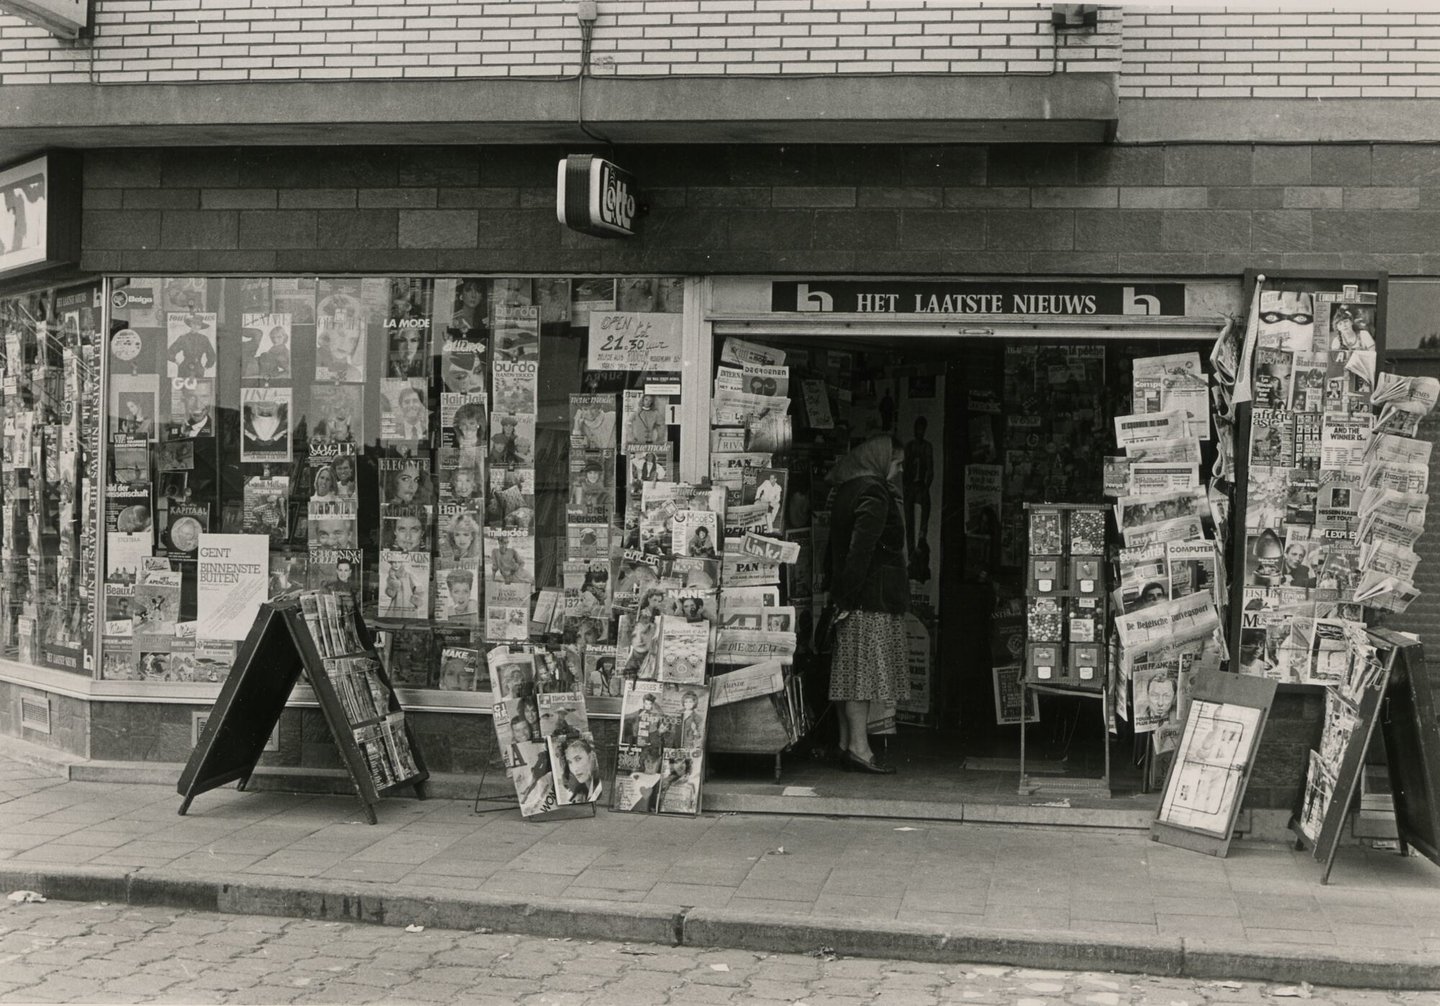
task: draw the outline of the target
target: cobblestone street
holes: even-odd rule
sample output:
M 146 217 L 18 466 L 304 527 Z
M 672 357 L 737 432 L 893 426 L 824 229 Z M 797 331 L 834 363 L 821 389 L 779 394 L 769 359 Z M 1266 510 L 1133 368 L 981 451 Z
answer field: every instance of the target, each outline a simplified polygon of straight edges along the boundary
M 543 938 L 429 928 L 414 933 L 398 927 L 53 901 L 42 904 L 6 904 L 0 911 L 0 1002 L 173 1003 L 504 1003 L 553 1004 L 760 1003 L 913 1006 L 953 1002 L 1038 1006 L 1042 1004 L 1198 1006 L 1296 1001 L 1351 1006 L 1440 1002 L 1433 993 L 1394 992 L 981 966 L 945 965 L 878 959 L 831 959 L 818 948 L 813 956 Z

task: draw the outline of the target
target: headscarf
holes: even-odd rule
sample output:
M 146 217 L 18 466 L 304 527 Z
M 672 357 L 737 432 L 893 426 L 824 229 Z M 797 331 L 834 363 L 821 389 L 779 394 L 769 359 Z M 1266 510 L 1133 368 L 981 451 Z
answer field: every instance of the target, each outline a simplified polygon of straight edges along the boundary
M 900 450 L 895 439 L 889 434 L 877 434 L 863 441 L 836 463 L 827 477 L 828 481 L 837 486 L 857 477 L 872 476 L 888 483 L 892 457 Z

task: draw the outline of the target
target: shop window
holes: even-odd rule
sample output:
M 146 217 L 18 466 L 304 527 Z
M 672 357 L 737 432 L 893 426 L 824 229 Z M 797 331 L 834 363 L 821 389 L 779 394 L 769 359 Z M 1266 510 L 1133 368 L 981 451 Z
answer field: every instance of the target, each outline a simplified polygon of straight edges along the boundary
M 0 626 L 0 655 L 29 664 L 85 674 L 92 669 L 95 536 L 86 523 L 97 485 L 95 420 L 98 385 L 96 336 L 101 320 L 99 283 L 72 288 L 49 289 L 0 300 L 3 361 L 4 436 L 3 443 L 3 543 L 0 547 L 0 600 L 5 616 Z
M 555 616 L 567 559 L 585 554 L 575 537 L 571 469 L 593 449 L 612 499 L 597 508 L 584 547 L 608 559 L 620 495 L 618 423 L 603 445 L 576 434 L 575 395 L 609 398 L 612 420 L 625 391 L 637 392 L 657 375 L 623 370 L 592 370 L 593 318 L 618 313 L 681 315 L 683 283 L 676 278 L 391 277 L 120 278 L 113 282 L 106 397 L 107 493 L 102 524 L 105 542 L 101 676 L 108 679 L 215 682 L 224 678 L 239 645 L 219 623 L 209 590 L 198 590 L 197 550 L 205 533 L 264 536 L 270 597 L 304 587 L 348 590 L 358 598 L 399 688 L 488 693 L 485 653 L 495 643 L 526 641 L 552 646 L 559 664 L 574 664 L 575 622 Z M 674 455 L 678 434 L 665 417 L 660 433 Z

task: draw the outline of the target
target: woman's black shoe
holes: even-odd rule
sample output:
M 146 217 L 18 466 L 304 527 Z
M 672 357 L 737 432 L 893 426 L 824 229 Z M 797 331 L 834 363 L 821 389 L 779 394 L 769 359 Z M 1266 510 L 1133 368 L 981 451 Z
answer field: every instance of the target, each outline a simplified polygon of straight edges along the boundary
M 842 766 L 848 771 L 854 771 L 885 775 L 896 774 L 896 768 L 878 765 L 873 759 L 866 761 L 846 749 L 842 756 Z

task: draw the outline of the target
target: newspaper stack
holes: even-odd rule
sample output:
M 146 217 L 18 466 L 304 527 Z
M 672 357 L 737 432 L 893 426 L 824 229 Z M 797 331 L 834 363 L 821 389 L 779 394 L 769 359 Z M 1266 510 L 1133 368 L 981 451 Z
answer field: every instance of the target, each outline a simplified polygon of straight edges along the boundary
M 1419 559 L 1414 546 L 1425 526 L 1432 443 L 1399 433 L 1377 431 L 1364 458 L 1362 485 L 1356 512 L 1359 580 L 1354 592 L 1354 600 L 1378 611 L 1404 612 L 1420 593 L 1413 582 Z M 1401 378 L 1382 373 L 1372 400 L 1380 406 L 1375 427 L 1416 432 L 1419 420 L 1435 406 L 1435 379 Z
M 1136 732 L 1151 732 L 1157 751 L 1173 750 L 1188 702 L 1188 683 L 1195 670 L 1216 667 L 1220 658 L 1224 599 L 1223 566 L 1212 529 L 1223 520 L 1201 475 L 1202 443 L 1211 439 L 1210 418 L 1212 396 L 1223 401 L 1233 385 L 1234 343 L 1227 332 L 1210 356 L 1217 375 L 1213 392 L 1196 352 L 1137 359 L 1133 363 L 1133 414 L 1115 418 L 1116 439 L 1123 455 L 1107 459 L 1107 494 L 1114 497 L 1114 514 L 1123 545 L 1119 553 L 1117 586 L 1112 594 L 1118 649 L 1118 673 L 1114 684 L 1117 710 L 1130 719 Z M 1229 456 L 1223 445 L 1211 478 L 1216 477 Z M 1221 419 L 1215 434 L 1222 440 L 1229 435 L 1229 424 Z M 1133 688 L 1134 706 L 1129 705 L 1128 692 Z

